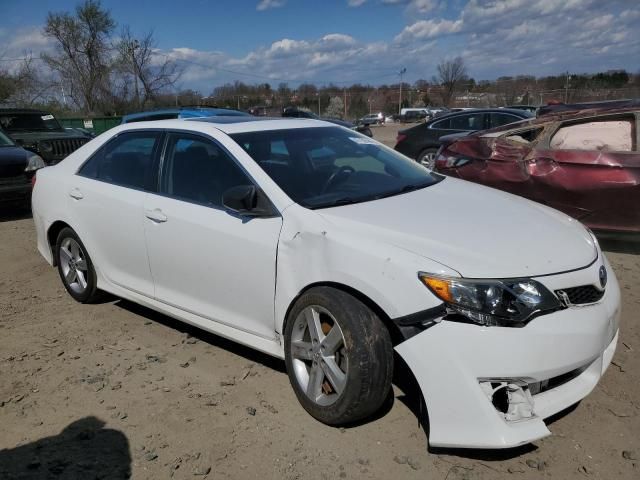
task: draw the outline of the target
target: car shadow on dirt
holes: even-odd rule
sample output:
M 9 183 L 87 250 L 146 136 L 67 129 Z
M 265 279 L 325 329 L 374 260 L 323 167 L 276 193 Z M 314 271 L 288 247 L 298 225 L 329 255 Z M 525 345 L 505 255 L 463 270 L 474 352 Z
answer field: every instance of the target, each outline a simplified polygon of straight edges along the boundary
M 104 301 L 115 300 L 115 305 L 136 315 L 144 317 L 150 320 L 161 324 L 181 333 L 186 334 L 212 346 L 223 349 L 236 355 L 241 356 L 252 362 L 258 363 L 264 366 L 285 374 L 286 370 L 284 361 L 253 349 L 198 328 L 138 304 L 122 299 L 117 299 L 114 297 L 106 297 Z
M 64 480 L 89 478 L 127 479 L 131 477 L 131 458 L 129 444 L 126 436 L 118 430 L 104 428 L 105 424 L 101 419 L 89 416 L 73 422 L 57 435 L 43 438 L 11 449 L 0 450 L 0 478 L 7 480 L 16 479 L 34 480 L 54 478 Z
M 0 207 L 0 223 L 5 222 L 27 219 L 32 217 L 32 214 L 30 208 L 23 207 L 19 206 L 14 206 L 4 205 Z
M 631 233 L 627 234 L 620 234 L 600 233 L 600 231 L 597 235 L 598 240 L 603 251 L 608 252 L 622 253 L 640 255 L 640 234 Z

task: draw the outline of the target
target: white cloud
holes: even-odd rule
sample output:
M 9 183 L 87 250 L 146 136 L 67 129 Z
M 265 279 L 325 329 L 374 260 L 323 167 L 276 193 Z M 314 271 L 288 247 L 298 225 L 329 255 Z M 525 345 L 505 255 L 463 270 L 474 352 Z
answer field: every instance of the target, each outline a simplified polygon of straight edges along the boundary
M 416 12 L 423 14 L 431 11 L 435 9 L 439 4 L 438 0 L 381 0 L 381 3 L 388 5 L 406 5 L 408 11 Z
M 395 37 L 395 42 L 404 42 L 416 40 L 420 40 L 437 37 L 454 33 L 460 32 L 463 26 L 463 20 L 459 19 L 454 21 L 447 20 L 441 19 L 443 20 L 420 20 L 404 28 L 402 32 Z
M 459 0 L 463 5 L 454 12 L 438 8 L 425 15 L 416 10 L 443 2 L 421 2 L 414 0 L 385 0 L 406 9 L 415 8 L 405 15 L 412 20 L 393 37 L 376 41 L 364 41 L 346 31 L 336 31 L 316 37 L 275 38 L 271 43 L 255 46 L 251 50 L 232 55 L 225 51 L 196 50 L 183 44 L 158 52 L 180 62 L 185 70 L 180 82 L 180 88 L 195 88 L 207 94 L 216 86 L 229 81 L 240 80 L 248 83 L 269 81 L 273 85 L 285 80 L 291 82 L 344 83 L 357 82 L 375 84 L 398 82 L 397 70 L 407 67 L 406 79 L 431 78 L 440 59 L 460 55 L 465 59 L 470 75 L 477 79 L 489 79 L 504 75 L 532 74 L 537 76 L 553 74 L 566 71 L 589 72 L 618 68 L 636 69 L 640 61 L 640 38 L 637 33 L 637 24 L 640 19 L 640 5 L 631 5 L 629 0 L 478 0 Z M 10 31 L 3 26 L 0 30 L 0 53 L 6 58 L 20 57 L 31 50 L 36 58 L 41 51 L 51 49 L 52 43 L 41 35 L 41 28 L 31 27 Z M 269 4 L 284 3 L 284 0 L 269 0 Z M 0 67 L 9 68 L 8 62 L 2 62 Z M 347 8 L 348 2 L 342 2 L 342 7 Z
M 284 6 L 286 2 L 286 0 L 262 0 L 256 5 L 256 10 L 261 11 L 263 11 L 269 9 L 278 8 Z
M 38 58 L 41 53 L 52 51 L 53 46 L 53 42 L 42 34 L 42 29 L 39 27 L 26 27 L 15 31 L 10 31 L 7 29 L 0 29 L 0 60 L 2 60 L 0 67 L 13 72 L 22 65 L 23 61 L 22 59 L 28 57 Z
M 362 5 L 367 1 L 365 0 L 348 0 L 347 3 L 349 7 L 358 7 Z

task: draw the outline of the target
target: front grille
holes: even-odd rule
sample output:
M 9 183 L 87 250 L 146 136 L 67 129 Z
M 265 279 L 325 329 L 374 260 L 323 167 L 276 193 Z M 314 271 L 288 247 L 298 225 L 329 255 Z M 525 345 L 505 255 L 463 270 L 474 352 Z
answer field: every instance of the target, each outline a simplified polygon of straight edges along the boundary
M 72 139 L 63 139 L 47 140 L 45 141 L 51 145 L 51 150 L 49 154 L 51 158 L 58 161 L 63 159 L 74 151 L 78 149 L 88 141 L 87 139 L 79 138 L 74 138 Z
M 562 289 L 555 292 L 563 301 L 569 305 L 584 305 L 598 302 L 604 296 L 604 290 L 600 290 L 592 285 L 586 285 L 575 287 Z
M 569 382 L 577 377 L 587 369 L 589 365 L 585 365 L 583 366 L 571 371 L 549 379 L 538 382 L 528 384 L 531 394 L 534 395 L 556 388 Z

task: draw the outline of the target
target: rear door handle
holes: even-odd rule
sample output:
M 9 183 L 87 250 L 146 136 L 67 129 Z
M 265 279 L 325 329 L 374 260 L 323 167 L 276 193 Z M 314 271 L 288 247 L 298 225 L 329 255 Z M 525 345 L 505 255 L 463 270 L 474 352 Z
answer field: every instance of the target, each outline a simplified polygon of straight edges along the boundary
M 156 209 L 152 210 L 146 210 L 145 212 L 145 216 L 149 219 L 157 223 L 162 223 L 167 221 L 168 217 L 159 209 Z
M 69 192 L 69 196 L 77 200 L 79 200 L 83 198 L 83 194 L 81 192 L 78 188 L 74 188 Z

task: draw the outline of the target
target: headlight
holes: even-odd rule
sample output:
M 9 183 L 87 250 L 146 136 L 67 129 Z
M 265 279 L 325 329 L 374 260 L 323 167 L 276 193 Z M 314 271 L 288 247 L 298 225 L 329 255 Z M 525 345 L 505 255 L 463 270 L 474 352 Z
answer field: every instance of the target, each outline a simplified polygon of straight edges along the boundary
M 37 170 L 46 166 L 45 162 L 43 160 L 39 155 L 35 154 L 30 154 L 32 155 L 28 158 L 28 162 L 26 168 L 25 167 L 25 172 L 31 172 Z
M 532 279 L 501 279 L 476 280 L 437 276 L 420 272 L 418 277 L 430 290 L 435 295 L 444 301 L 451 313 L 457 313 L 478 324 L 490 326 L 498 326 L 521 327 L 534 316 L 563 308 L 560 302 L 546 287 Z

